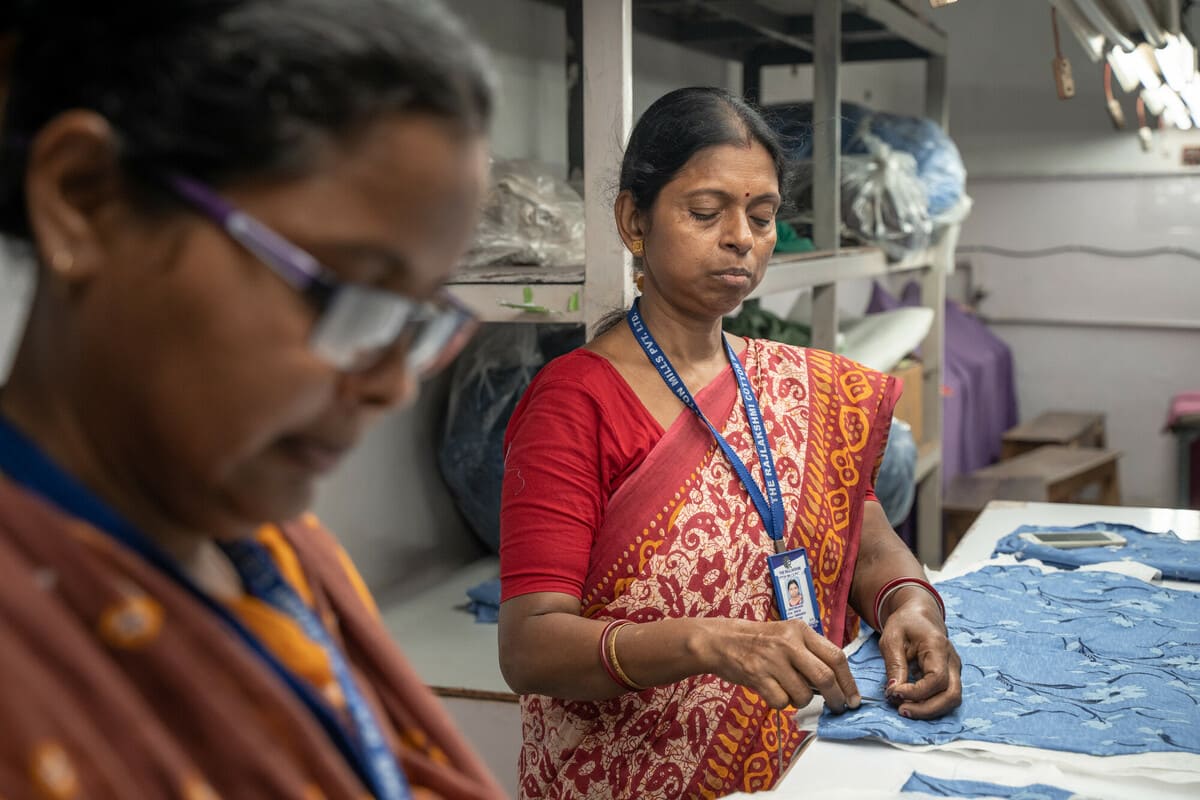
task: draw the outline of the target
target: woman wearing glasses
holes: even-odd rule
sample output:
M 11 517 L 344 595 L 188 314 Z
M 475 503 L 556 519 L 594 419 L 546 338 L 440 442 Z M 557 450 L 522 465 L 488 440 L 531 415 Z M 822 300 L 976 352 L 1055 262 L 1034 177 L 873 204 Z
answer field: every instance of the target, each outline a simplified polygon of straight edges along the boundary
M 468 240 L 485 175 L 491 95 L 489 71 L 477 47 L 436 3 L 393 0 L 195 0 L 107 4 L 40 0 L 5 5 L 0 53 L 8 57 L 0 166 L 0 230 L 28 242 L 40 266 L 36 297 L 11 374 L 0 398 L 0 797 L 109 798 L 486 798 L 502 792 L 391 643 L 358 576 L 337 544 L 305 511 L 318 478 L 334 466 L 378 416 L 412 398 L 419 379 L 451 359 L 471 328 L 471 316 L 440 289 Z

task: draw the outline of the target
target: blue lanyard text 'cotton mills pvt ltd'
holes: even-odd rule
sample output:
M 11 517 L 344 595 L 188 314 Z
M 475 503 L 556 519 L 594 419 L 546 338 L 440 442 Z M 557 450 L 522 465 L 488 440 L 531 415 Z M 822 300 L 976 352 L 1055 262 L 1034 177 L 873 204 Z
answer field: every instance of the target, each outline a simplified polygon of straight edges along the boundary
M 777 552 L 783 548 L 785 517 L 782 496 L 759 405 L 743 366 L 727 339 L 723 339 L 727 356 L 739 388 L 762 471 L 766 492 L 765 498 L 745 464 L 728 442 L 706 417 L 643 321 L 636 298 L 627 315 L 627 322 L 635 338 L 668 387 L 707 427 L 738 475 L 760 516 Z

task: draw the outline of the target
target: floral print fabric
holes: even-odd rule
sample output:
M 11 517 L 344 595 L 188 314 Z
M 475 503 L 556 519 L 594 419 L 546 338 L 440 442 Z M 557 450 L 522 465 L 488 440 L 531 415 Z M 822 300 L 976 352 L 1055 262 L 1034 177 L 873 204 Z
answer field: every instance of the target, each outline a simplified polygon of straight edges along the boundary
M 1105 572 L 1046 572 L 1027 566 L 989 566 L 938 585 L 946 602 L 950 635 L 963 661 L 963 703 L 951 714 L 932 721 L 907 720 L 887 705 L 868 705 L 839 717 L 825 714 L 819 722 L 818 735 L 830 739 L 878 738 L 906 745 L 935 745 L 964 739 L 1098 755 L 1167 752 L 1200 753 L 1200 594 L 1158 587 L 1127 576 Z M 877 637 L 872 637 L 849 659 L 856 679 L 865 695 L 886 680 Z
M 1200 581 L 1200 542 L 1183 541 L 1172 531 L 1157 533 L 1122 524 L 1097 522 L 1071 528 L 1059 527 L 1021 526 L 997 543 L 995 554 L 1011 554 L 1019 560 L 1037 559 L 1047 564 L 1068 568 L 1113 561 L 1130 561 L 1146 564 L 1160 570 L 1165 579 Z M 1126 545 L 1114 547 L 1094 547 L 1066 549 L 1033 543 L 1021 538 L 1021 533 L 1098 529 L 1121 535 L 1126 539 Z

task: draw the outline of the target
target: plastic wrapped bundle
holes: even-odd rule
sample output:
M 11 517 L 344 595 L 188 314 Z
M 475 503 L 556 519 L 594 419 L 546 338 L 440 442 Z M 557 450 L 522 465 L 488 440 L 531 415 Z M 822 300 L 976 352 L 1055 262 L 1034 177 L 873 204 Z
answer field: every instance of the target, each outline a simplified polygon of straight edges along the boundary
M 867 244 L 878 246 L 892 259 L 900 259 L 910 252 L 929 246 L 933 226 L 929 217 L 924 189 L 917 177 L 915 159 L 910 154 L 894 150 L 869 133 L 861 137 L 868 152 L 867 156 L 845 156 L 842 161 L 841 182 L 841 217 L 843 226 L 849 234 Z M 812 170 L 802 168 L 798 170 L 797 203 L 801 209 L 812 209 Z
M 948 135 L 932 120 L 879 112 L 865 115 L 860 121 L 856 135 L 848 153 L 870 153 L 869 137 L 873 135 L 894 150 L 911 155 L 915 162 L 915 173 L 926 195 L 928 216 L 938 224 L 960 222 L 962 218 L 942 220 L 962 201 L 965 191 L 966 171 L 959 151 Z
M 533 162 L 517 160 L 497 160 L 492 167 L 492 187 L 485 201 L 475 239 L 462 264 L 468 268 L 496 264 L 547 265 L 580 266 L 584 261 L 584 206 L 580 195 L 563 181 L 555 177 L 544 167 Z
M 872 143 L 872 136 L 893 150 L 913 156 L 915 166 L 915 174 L 923 189 L 927 203 L 926 214 L 935 225 L 949 224 L 962 221 L 970 207 L 965 191 L 966 172 L 959 151 L 947 134 L 933 120 L 873 111 L 857 104 L 843 103 L 841 109 L 841 152 L 846 156 L 876 156 L 878 150 Z M 767 115 L 771 125 L 781 136 L 790 158 L 800 162 L 812 160 L 812 103 L 793 103 L 768 107 Z
M 503 439 L 508 422 L 518 402 L 534 376 L 546 362 L 583 344 L 584 332 L 580 325 L 497 325 L 472 341 L 456 362 L 452 378 L 445 428 L 438 454 L 439 467 L 459 509 L 475 533 L 491 550 L 498 552 L 501 489 L 504 473 Z

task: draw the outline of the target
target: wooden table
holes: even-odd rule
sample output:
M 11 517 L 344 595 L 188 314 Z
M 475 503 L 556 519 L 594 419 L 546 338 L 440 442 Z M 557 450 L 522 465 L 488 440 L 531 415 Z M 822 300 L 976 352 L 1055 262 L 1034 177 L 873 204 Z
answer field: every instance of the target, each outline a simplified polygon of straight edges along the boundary
M 1001 458 L 1008 459 L 1037 448 L 1049 445 L 1104 448 L 1106 444 L 1105 437 L 1105 414 L 1098 412 L 1048 411 L 1029 421 L 1012 428 L 1003 435 Z
M 1046 501 L 1048 497 L 1046 482 L 1039 477 L 1014 477 L 978 476 L 974 474 L 956 475 L 946 488 L 943 500 L 943 554 L 952 553 L 960 540 L 990 501 L 997 500 Z
M 1120 452 L 1106 449 L 1061 446 L 1044 446 L 974 472 L 973 477 L 998 479 L 1017 478 L 1036 478 L 1045 482 L 1046 500 L 1053 502 L 1071 502 L 1079 499 L 1081 491 L 1088 486 L 1097 485 L 1100 491 L 1099 503 L 1106 505 L 1118 505 L 1120 501 L 1117 467 Z

